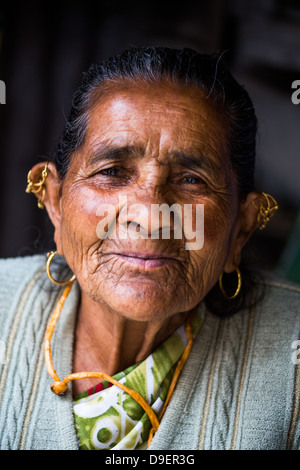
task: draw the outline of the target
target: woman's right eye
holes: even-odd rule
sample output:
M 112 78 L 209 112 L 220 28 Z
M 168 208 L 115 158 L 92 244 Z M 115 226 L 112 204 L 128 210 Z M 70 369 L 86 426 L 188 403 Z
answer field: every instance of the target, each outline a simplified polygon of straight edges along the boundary
M 107 184 L 113 187 L 119 186 L 119 185 L 123 186 L 129 184 L 132 180 L 134 172 L 131 168 L 130 170 L 124 166 L 125 167 L 115 165 L 101 170 L 99 169 L 95 176 L 99 178 L 102 184 Z
M 99 172 L 101 174 L 103 174 L 109 176 L 119 176 L 121 172 L 119 167 L 112 167 L 110 168 L 104 169 Z

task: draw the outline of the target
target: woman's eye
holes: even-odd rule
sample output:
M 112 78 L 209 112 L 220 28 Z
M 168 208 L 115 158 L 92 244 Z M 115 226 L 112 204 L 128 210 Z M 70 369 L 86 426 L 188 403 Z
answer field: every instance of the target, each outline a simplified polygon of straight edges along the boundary
M 120 174 L 120 169 L 117 167 L 112 167 L 110 168 L 104 169 L 100 171 L 100 173 L 109 176 L 119 176 Z
M 133 171 L 130 171 L 128 168 L 120 166 L 110 166 L 112 167 L 102 169 L 102 170 L 98 171 L 98 176 L 103 179 L 100 180 L 104 183 L 106 183 L 105 182 L 113 187 L 113 186 L 120 185 L 125 185 L 129 184 L 131 180 L 133 175 Z
M 200 178 L 192 176 L 188 176 L 184 178 L 184 182 L 188 184 L 205 184 L 205 182 Z

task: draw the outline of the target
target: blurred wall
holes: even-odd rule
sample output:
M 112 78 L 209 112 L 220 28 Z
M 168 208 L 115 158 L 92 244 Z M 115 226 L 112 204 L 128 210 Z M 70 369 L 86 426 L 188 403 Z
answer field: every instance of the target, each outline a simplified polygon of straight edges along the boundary
M 261 267 L 275 270 L 280 263 L 296 224 L 300 198 L 300 174 L 299 141 L 300 107 L 291 102 L 291 82 L 300 78 L 300 10 L 298 1 L 264 0 L 223 1 L 219 0 L 196 1 L 186 0 L 183 4 L 172 6 L 153 0 L 149 2 L 120 3 L 105 1 L 91 3 L 62 3 L 60 8 L 20 6 L 14 10 L 0 6 L 0 79 L 6 83 L 6 105 L 0 105 L 1 207 L 0 257 L 30 254 L 53 247 L 51 226 L 44 212 L 37 209 L 35 197 L 25 194 L 27 172 L 34 163 L 51 157 L 62 131 L 73 93 L 80 82 L 82 72 L 93 62 L 98 62 L 131 46 L 162 45 L 173 47 L 191 47 L 203 52 L 226 51 L 223 57 L 227 65 L 248 90 L 254 102 L 260 123 L 257 165 L 257 187 L 271 193 L 279 200 L 281 209 L 264 233 L 257 233 L 249 247 Z

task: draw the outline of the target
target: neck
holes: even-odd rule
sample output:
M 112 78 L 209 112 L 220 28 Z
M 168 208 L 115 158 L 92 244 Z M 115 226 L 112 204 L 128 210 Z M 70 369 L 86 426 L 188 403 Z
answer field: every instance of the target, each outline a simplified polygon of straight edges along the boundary
M 111 311 L 107 306 L 94 302 L 83 293 L 79 310 L 76 328 L 73 364 L 73 372 L 94 371 L 100 371 L 109 375 L 113 375 L 144 359 L 150 354 L 173 332 L 184 322 L 189 312 L 179 313 L 167 318 L 148 321 L 139 321 L 126 318 L 118 312 Z M 99 382 L 99 379 L 87 379 L 73 382 L 73 392 L 75 396 Z

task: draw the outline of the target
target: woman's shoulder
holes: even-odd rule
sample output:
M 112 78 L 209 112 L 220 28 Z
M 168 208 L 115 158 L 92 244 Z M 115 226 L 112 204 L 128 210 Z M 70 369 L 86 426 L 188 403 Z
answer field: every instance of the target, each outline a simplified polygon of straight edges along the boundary
M 10 282 L 15 285 L 18 281 L 29 277 L 34 272 L 38 270 L 43 266 L 46 266 L 46 254 L 36 254 L 31 256 L 23 256 L 4 258 L 0 258 L 0 274 L 1 284 L 6 285 Z
M 0 259 L 0 314 L 8 310 L 6 309 L 22 297 L 24 291 L 37 283 L 39 279 L 45 271 L 46 263 L 46 255 L 36 254 L 37 255 L 11 258 L 4 258 Z
M 33 312 L 34 302 L 42 291 L 41 286 L 41 279 L 45 271 L 46 259 L 46 255 L 35 255 L 31 256 L 10 258 L 4 258 L 0 259 L 0 346 L 8 345 L 10 339 L 11 343 L 16 335 L 21 324 L 20 338 L 24 332 L 24 324 L 28 324 Z M 24 315 L 25 323 L 22 321 L 24 309 L 26 311 Z M 0 353 L 0 367 L 2 362 Z
M 300 284 L 284 278 L 275 272 L 267 272 L 263 271 L 265 272 L 261 272 L 262 282 L 266 285 L 278 290 L 285 291 L 294 292 L 299 295 L 300 293 Z
M 260 281 L 263 287 L 264 293 L 263 301 L 262 303 L 266 308 L 285 311 L 286 313 L 291 312 L 300 314 L 300 284 L 288 280 L 275 273 L 268 272 L 261 273 Z
M 253 319 L 254 330 L 256 331 L 255 338 L 260 343 L 262 348 L 277 350 L 279 355 L 283 356 L 283 344 L 287 346 L 286 357 L 289 357 L 291 344 L 298 339 L 300 327 L 300 285 L 285 279 L 274 273 L 261 273 L 261 279 L 259 289 L 262 285 L 262 290 L 263 294 L 260 301 L 248 312 L 249 319 Z M 272 343 L 272 348 L 269 348 Z

